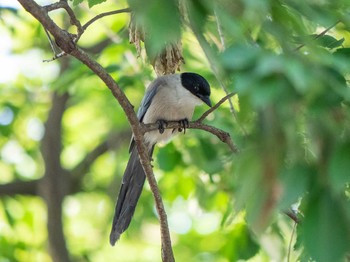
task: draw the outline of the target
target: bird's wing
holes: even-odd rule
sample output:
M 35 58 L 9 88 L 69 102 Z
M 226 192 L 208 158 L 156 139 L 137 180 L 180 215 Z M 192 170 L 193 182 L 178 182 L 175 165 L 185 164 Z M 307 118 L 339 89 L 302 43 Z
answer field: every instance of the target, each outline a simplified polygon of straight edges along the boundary
M 142 121 L 144 116 L 152 102 L 152 101 L 156 94 L 160 86 L 164 84 L 164 80 L 162 78 L 158 78 L 150 84 L 150 85 L 147 89 L 145 94 L 141 102 L 141 104 L 138 110 L 137 116 L 140 121 L 141 123 Z
M 151 104 L 153 99 L 155 96 L 159 87 L 165 84 L 165 82 L 163 78 L 158 78 L 150 84 L 150 85 L 147 89 L 137 113 L 137 116 L 140 122 L 142 122 L 143 118 Z M 129 148 L 129 153 L 131 152 L 134 146 L 135 142 L 133 137 L 132 136 Z

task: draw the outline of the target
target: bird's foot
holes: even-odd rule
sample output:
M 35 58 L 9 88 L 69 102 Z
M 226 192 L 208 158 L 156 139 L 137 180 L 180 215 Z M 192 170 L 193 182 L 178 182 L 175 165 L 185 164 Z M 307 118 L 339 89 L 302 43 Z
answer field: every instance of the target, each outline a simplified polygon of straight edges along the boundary
M 187 118 L 177 121 L 179 122 L 181 126 L 182 127 L 178 128 L 178 132 L 182 132 L 183 129 L 185 135 L 186 131 L 186 128 L 189 128 L 189 122 Z
M 158 125 L 158 129 L 160 134 L 163 134 L 166 126 L 167 126 L 167 121 L 162 119 L 157 120 L 156 122 Z

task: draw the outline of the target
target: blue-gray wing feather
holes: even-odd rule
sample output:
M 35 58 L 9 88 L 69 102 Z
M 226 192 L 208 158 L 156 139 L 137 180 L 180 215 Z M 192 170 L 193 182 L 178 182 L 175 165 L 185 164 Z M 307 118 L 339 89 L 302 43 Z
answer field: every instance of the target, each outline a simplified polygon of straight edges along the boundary
M 142 122 L 143 118 L 151 104 L 153 99 L 155 96 L 157 92 L 157 91 L 162 84 L 164 84 L 164 80 L 162 78 L 158 78 L 150 84 L 150 85 L 147 89 L 137 113 L 137 116 L 140 122 Z M 135 142 L 132 136 L 129 148 L 129 152 L 130 154 L 132 150 L 135 145 Z
M 155 96 L 159 87 L 163 82 L 163 80 L 162 79 L 158 79 L 153 82 L 150 85 L 146 91 L 146 92 L 141 102 L 141 104 L 138 110 L 137 116 L 140 121 L 141 123 L 142 121 L 144 116 L 151 104 L 153 99 Z

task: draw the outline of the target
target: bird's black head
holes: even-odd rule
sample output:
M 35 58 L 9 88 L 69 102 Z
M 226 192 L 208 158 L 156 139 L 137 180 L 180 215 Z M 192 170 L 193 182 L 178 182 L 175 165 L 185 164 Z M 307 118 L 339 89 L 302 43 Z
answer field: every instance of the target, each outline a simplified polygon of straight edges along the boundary
M 186 72 L 181 74 L 181 81 L 182 85 L 194 95 L 201 99 L 206 104 L 211 107 L 211 102 L 209 98 L 210 96 L 210 86 L 206 79 L 204 78 L 200 75 L 199 74 Z

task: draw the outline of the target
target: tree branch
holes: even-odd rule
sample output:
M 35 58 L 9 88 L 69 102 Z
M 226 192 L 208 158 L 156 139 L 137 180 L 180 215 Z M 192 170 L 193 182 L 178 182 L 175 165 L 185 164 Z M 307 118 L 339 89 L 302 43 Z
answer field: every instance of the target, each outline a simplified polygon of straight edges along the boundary
M 157 209 L 159 215 L 161 227 L 162 249 L 162 257 L 163 261 L 174 261 L 169 230 L 165 210 L 153 172 L 145 143 L 141 126 L 131 104 L 116 82 L 113 79 L 100 64 L 93 60 L 84 52 L 77 47 L 75 42 L 71 35 L 57 26 L 51 19 L 45 9 L 32 0 L 18 0 L 22 6 L 38 20 L 54 37 L 59 47 L 65 52 L 72 55 L 92 70 L 107 86 L 118 101 L 125 113 L 131 126 L 142 166 L 144 170 L 155 200 Z
M 71 172 L 72 186 L 72 192 L 76 192 L 80 189 L 80 185 L 82 180 L 87 173 L 91 166 L 97 158 L 109 150 L 113 148 L 113 149 L 117 148 L 121 145 L 129 141 L 130 135 L 130 131 L 120 132 L 115 134 L 111 134 L 109 138 L 98 145 L 89 153 L 85 157 Z
M 222 98 L 218 103 L 202 114 L 197 120 L 190 122 L 187 128 L 192 129 L 198 129 L 206 131 L 211 133 L 219 138 L 220 140 L 228 145 L 232 152 L 236 153 L 240 152 L 238 148 L 233 142 L 231 138 L 229 133 L 215 127 L 208 125 L 202 123 L 208 115 L 217 109 L 222 104 L 231 97 L 235 95 L 235 93 L 231 93 Z M 163 128 L 168 129 L 174 129 L 183 128 L 182 124 L 177 121 L 168 121 L 166 126 Z M 143 132 L 147 132 L 151 131 L 158 130 L 159 126 L 156 122 L 151 124 L 143 124 Z
M 4 196 L 25 195 L 29 195 L 34 196 L 38 195 L 38 186 L 41 180 L 42 179 L 36 179 L 38 180 L 28 181 L 17 181 L 10 183 L 0 185 L 0 196 Z
M 299 218 L 295 212 L 291 210 L 287 210 L 289 211 L 283 211 L 283 213 L 293 220 L 296 224 L 299 224 L 300 223 L 300 219 Z
M 70 260 L 63 231 L 62 212 L 62 203 L 65 196 L 69 191 L 69 178 L 61 165 L 60 159 L 61 151 L 61 123 L 63 115 L 69 95 L 65 93 L 61 95 L 54 93 L 52 99 L 52 106 L 50 110 L 48 118 L 45 124 L 45 133 L 41 145 L 41 152 L 44 160 L 45 168 L 45 172 L 39 187 L 39 193 L 45 201 L 47 206 L 47 225 L 50 253 L 54 262 L 69 262 Z
M 133 109 L 133 107 L 118 85 L 100 64 L 90 58 L 86 53 L 79 49 L 75 49 L 71 54 L 91 69 L 107 86 L 122 107 L 126 115 L 131 126 L 142 166 L 145 172 L 149 184 L 154 197 L 157 210 L 159 215 L 161 228 L 162 250 L 162 257 L 163 261 L 174 261 L 169 230 L 165 210 L 153 171 L 148 154 L 148 151 L 144 142 L 144 133 L 141 127 L 141 125 Z
M 197 120 L 195 121 L 199 122 L 202 122 L 208 115 L 214 111 L 222 104 L 227 100 L 231 98 L 233 96 L 237 94 L 235 92 L 233 93 L 228 94 L 224 97 L 216 104 L 210 108 L 210 109 L 203 113 L 203 115 Z
M 83 32 L 84 31 L 79 20 L 77 18 L 74 12 L 67 2 L 67 0 L 59 0 L 61 1 L 48 5 L 44 6 L 43 8 L 48 12 L 59 9 L 65 9 L 70 18 L 70 24 L 75 26 L 77 27 L 78 35 L 81 35 Z
M 68 2 L 64 0 L 60 0 L 60 1 L 47 5 L 43 7 L 48 12 L 59 9 L 64 8 L 64 7 L 67 3 Z
M 131 12 L 131 9 L 129 8 L 123 8 L 125 9 L 121 9 L 108 12 L 102 13 L 97 15 L 86 23 L 84 24 L 82 28 L 84 32 L 92 23 L 93 23 L 99 19 L 104 18 L 102 17 L 118 14 L 123 13 L 127 13 Z

